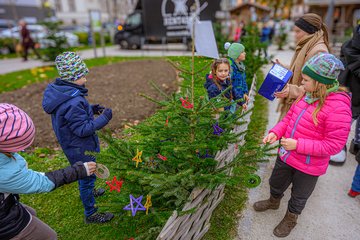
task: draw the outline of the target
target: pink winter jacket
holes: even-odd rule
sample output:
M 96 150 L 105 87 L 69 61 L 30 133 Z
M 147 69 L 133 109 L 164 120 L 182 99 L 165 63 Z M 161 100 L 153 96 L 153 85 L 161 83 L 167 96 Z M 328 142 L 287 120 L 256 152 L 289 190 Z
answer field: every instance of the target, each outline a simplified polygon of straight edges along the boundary
M 344 92 L 336 92 L 328 95 L 323 106 L 317 114 L 318 125 L 315 125 L 312 117 L 312 113 L 316 108 L 318 101 L 311 104 L 306 103 L 303 98 L 297 102 L 295 101 L 286 115 L 274 128 L 269 131 L 274 133 L 279 140 L 283 137 L 297 140 L 296 150 L 293 150 L 280 154 L 280 148 L 279 153 L 280 159 L 292 167 L 310 175 L 319 176 L 325 174 L 329 163 L 330 156 L 339 152 L 345 146 L 351 127 L 352 114 L 351 111 L 351 100 L 349 95 Z

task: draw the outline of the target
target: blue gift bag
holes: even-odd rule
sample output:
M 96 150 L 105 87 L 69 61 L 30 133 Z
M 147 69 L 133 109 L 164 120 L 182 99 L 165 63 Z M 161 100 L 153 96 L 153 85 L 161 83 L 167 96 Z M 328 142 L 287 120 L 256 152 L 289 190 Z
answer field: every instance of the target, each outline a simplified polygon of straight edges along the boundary
M 281 91 L 287 83 L 291 77 L 293 73 L 288 69 L 278 64 L 274 64 L 265 78 L 264 82 L 263 83 L 258 91 L 259 94 L 272 101 L 275 97 L 273 93 Z

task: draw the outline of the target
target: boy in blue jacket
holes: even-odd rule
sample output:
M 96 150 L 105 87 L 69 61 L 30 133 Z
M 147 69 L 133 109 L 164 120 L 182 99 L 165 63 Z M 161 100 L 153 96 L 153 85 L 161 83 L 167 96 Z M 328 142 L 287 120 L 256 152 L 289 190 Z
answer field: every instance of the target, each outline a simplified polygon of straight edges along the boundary
M 230 75 L 233 88 L 236 94 L 239 98 L 243 98 L 244 100 L 241 104 L 245 111 L 247 108 L 247 103 L 249 99 L 248 94 L 248 87 L 246 81 L 245 65 L 244 65 L 243 61 L 245 61 L 246 55 L 245 51 L 245 47 L 242 44 L 238 43 L 232 43 L 226 42 L 224 47 L 227 51 L 227 54 L 229 58 L 231 67 Z
M 112 110 L 98 105 L 90 105 L 86 98 L 88 90 L 85 88 L 86 76 L 89 72 L 88 68 L 78 55 L 73 52 L 65 52 L 56 57 L 55 63 L 61 78 L 57 78 L 54 83 L 49 84 L 45 90 L 42 105 L 46 113 L 51 114 L 52 124 L 56 137 L 64 152 L 69 162 L 72 164 L 79 160 L 83 162 L 95 161 L 94 157 L 89 155 L 85 155 L 85 151 L 96 152 L 100 152 L 99 140 L 96 131 L 108 124 L 112 117 Z M 95 174 L 78 181 L 79 185 L 80 196 L 84 207 L 85 223 L 104 223 L 109 221 L 115 216 L 111 213 L 98 213 L 95 204 L 95 196 L 99 196 L 104 193 L 104 189 L 94 190 L 96 178 Z M 94 114 L 101 114 L 95 119 Z

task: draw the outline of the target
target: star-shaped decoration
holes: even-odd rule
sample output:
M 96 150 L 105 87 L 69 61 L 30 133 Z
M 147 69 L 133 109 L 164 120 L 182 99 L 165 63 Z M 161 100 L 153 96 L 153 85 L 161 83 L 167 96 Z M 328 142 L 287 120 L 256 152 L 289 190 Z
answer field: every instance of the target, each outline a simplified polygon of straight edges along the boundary
M 142 204 L 141 202 L 143 197 L 142 195 L 138 198 L 134 198 L 130 193 L 130 204 L 124 207 L 123 210 L 131 210 L 133 218 L 135 216 L 137 211 L 146 211 L 146 209 Z M 137 206 L 134 206 L 135 205 Z
M 221 133 L 225 131 L 218 125 L 218 122 L 215 122 L 217 123 L 213 125 L 214 132 L 212 133 L 219 136 L 220 136 Z
M 151 195 L 147 195 L 147 199 L 145 205 L 144 206 L 146 209 L 146 215 L 148 215 L 148 211 L 149 209 L 152 205 L 151 199 Z
M 119 182 L 116 177 L 115 175 L 113 179 L 110 183 L 110 181 L 106 181 L 106 183 L 110 188 L 110 192 L 112 192 L 114 190 L 118 191 L 119 192 L 120 192 L 123 182 L 122 178 Z
M 181 103 L 182 101 L 182 106 L 187 109 L 192 109 L 194 107 L 193 104 L 192 105 L 189 101 L 188 103 L 188 96 L 186 99 L 180 98 Z
M 142 151 L 139 151 L 137 148 L 137 154 L 136 155 L 132 160 L 136 162 L 136 167 L 138 167 L 138 163 L 141 162 L 142 162 L 141 155 L 142 157 Z

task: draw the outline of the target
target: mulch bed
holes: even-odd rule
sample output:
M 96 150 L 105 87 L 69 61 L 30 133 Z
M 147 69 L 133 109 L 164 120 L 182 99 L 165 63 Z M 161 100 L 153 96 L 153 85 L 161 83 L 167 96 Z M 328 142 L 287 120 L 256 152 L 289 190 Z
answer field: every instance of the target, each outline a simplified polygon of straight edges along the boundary
M 153 81 L 163 90 L 168 93 L 173 93 L 176 89 L 176 73 L 173 67 L 165 61 L 161 60 L 143 60 L 139 61 L 130 61 L 92 68 L 87 78 L 87 87 L 89 91 L 88 101 L 92 104 L 99 104 L 113 109 L 113 117 L 111 121 L 107 126 L 114 132 L 121 130 L 125 123 L 142 120 L 151 115 L 155 112 L 157 105 L 140 96 L 139 92 L 157 99 L 162 99 L 161 95 L 149 85 L 149 81 Z M 15 105 L 26 111 L 33 120 L 36 127 L 36 135 L 33 147 L 59 148 L 58 144 L 51 125 L 51 116 L 45 113 L 42 107 L 42 100 L 43 92 L 49 82 L 40 83 L 34 84 L 15 91 L 0 94 L 0 102 L 7 102 Z

